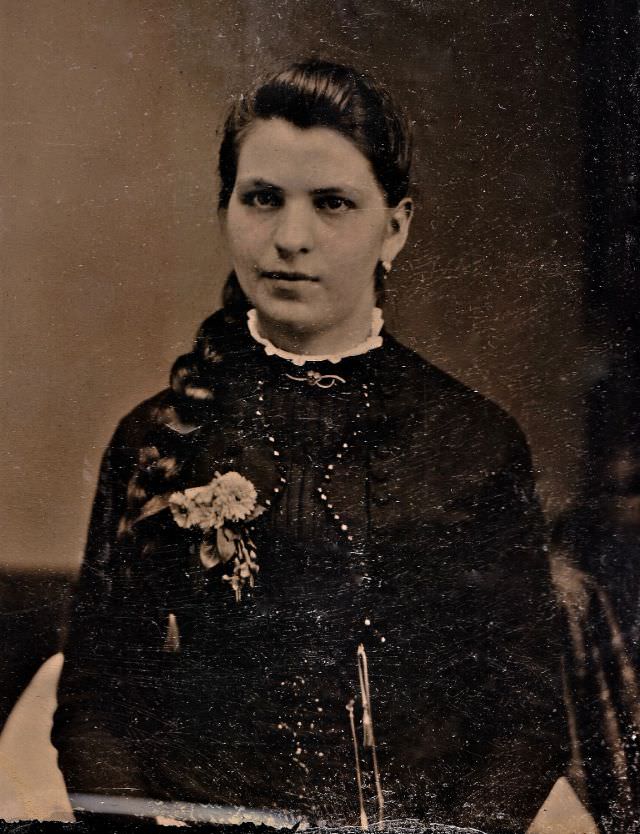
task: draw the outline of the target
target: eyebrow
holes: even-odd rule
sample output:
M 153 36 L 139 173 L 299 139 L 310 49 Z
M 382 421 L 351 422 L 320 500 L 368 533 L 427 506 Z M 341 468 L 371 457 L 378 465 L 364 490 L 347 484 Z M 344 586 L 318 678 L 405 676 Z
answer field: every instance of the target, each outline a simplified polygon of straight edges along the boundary
M 311 193 L 317 196 L 324 196 L 330 194 L 343 193 L 358 193 L 358 189 L 354 187 L 350 186 L 345 187 L 343 186 L 332 186 L 323 188 L 313 189 Z
M 246 181 L 241 181 L 240 185 L 244 188 L 266 188 L 278 191 L 282 191 L 282 188 L 262 179 L 258 178 L 256 179 L 250 179 Z
M 313 189 L 309 193 L 314 196 L 324 196 L 332 194 L 350 194 L 359 195 L 360 191 L 357 187 L 349 185 L 343 186 L 337 185 Z M 240 186 L 244 189 L 249 188 L 265 188 L 279 192 L 283 192 L 283 188 L 261 178 L 250 179 L 240 182 Z

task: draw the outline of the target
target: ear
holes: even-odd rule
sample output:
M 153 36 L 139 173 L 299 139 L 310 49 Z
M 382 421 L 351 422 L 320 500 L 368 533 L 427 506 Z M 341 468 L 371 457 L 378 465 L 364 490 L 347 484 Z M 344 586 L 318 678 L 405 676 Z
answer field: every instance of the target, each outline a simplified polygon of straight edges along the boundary
M 405 198 L 398 203 L 397 206 L 388 209 L 388 219 L 386 233 L 382 246 L 380 260 L 392 263 L 403 248 L 407 239 L 413 215 L 413 201 L 409 198 Z

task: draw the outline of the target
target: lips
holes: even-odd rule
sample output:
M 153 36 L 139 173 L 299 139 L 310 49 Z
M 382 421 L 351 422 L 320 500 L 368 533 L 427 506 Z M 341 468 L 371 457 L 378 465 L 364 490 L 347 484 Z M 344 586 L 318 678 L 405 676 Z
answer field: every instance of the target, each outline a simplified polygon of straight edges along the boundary
M 310 282 L 314 283 L 319 281 L 318 277 L 298 272 L 274 271 L 261 271 L 260 276 L 267 279 L 275 281 L 300 282 Z

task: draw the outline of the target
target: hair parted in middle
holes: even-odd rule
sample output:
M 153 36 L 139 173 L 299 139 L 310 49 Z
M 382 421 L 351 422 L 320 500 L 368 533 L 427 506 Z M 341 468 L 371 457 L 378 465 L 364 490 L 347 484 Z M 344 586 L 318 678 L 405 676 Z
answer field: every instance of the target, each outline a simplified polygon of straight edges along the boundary
M 227 117 L 219 153 L 219 173 L 220 177 L 219 208 L 227 208 L 235 183 L 241 139 L 256 119 L 281 118 L 300 128 L 325 127 L 335 130 L 354 143 L 368 160 L 389 206 L 395 206 L 408 194 L 409 186 L 412 145 L 410 126 L 404 115 L 395 104 L 387 91 L 366 75 L 349 66 L 318 59 L 292 64 L 261 82 L 251 91 L 240 96 Z

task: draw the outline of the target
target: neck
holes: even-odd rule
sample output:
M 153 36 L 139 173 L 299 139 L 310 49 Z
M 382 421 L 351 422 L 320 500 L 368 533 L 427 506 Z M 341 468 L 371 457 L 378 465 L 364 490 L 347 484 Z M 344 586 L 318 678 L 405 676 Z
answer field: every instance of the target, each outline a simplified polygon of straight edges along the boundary
M 352 321 L 346 322 L 342 325 L 320 332 L 315 331 L 311 332 L 291 329 L 280 322 L 275 322 L 264 318 L 257 313 L 257 322 L 260 335 L 272 342 L 274 346 L 289 353 L 300 355 L 318 356 L 336 354 L 346 352 L 364 342 L 371 334 L 372 306 L 363 317 L 356 322 Z

